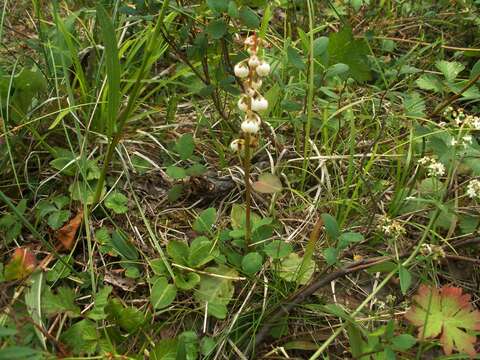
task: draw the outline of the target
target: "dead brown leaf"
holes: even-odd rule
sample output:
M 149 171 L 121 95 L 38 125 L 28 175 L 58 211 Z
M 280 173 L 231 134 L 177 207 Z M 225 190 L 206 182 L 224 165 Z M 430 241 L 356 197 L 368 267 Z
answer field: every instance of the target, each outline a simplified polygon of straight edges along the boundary
M 81 209 L 68 223 L 61 228 L 55 233 L 55 238 L 59 241 L 60 249 L 58 250 L 71 250 L 73 247 L 76 234 L 81 223 L 83 218 L 83 212 Z

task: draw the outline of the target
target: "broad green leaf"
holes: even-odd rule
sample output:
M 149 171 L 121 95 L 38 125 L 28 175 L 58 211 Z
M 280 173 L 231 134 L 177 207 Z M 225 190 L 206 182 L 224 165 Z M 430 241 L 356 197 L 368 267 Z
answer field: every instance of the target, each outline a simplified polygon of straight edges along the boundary
M 226 12 L 228 8 L 228 2 L 224 0 L 207 0 L 206 2 L 208 7 L 213 11 L 219 13 Z
M 184 188 L 183 184 L 174 184 L 168 191 L 167 195 L 168 199 L 170 202 L 174 202 L 180 198 L 182 196 Z
M 183 331 L 178 337 L 177 359 L 194 360 L 198 360 L 198 353 L 199 347 L 197 334 L 193 331 Z
M 41 353 L 37 350 L 30 348 L 22 346 L 8 346 L 0 349 L 0 360 L 14 360 L 19 359 L 17 360 L 34 359 L 40 359 L 40 355 Z
M 406 295 L 407 292 L 410 287 L 412 282 L 412 278 L 410 273 L 405 267 L 401 266 L 400 265 L 399 270 L 400 287 L 403 295 Z
M 251 252 L 249 253 L 243 257 L 242 262 L 242 269 L 246 274 L 251 275 L 259 271 L 262 267 L 263 263 L 263 259 L 262 255 L 257 252 Z
M 195 268 L 201 267 L 210 261 L 213 260 L 215 253 L 213 248 L 214 244 L 207 237 L 201 236 L 194 239 L 190 247 L 188 258 L 188 263 L 190 267 Z
M 206 31 L 213 39 L 217 40 L 222 38 L 227 32 L 227 23 L 222 19 L 217 19 L 219 20 L 214 20 L 209 23 L 206 29 Z
M 480 60 L 478 60 L 474 65 L 471 70 L 470 73 L 470 79 L 472 79 L 479 75 L 480 73 Z
M 239 18 L 242 23 L 247 27 L 251 29 L 256 29 L 260 26 L 260 21 L 256 13 L 251 9 L 247 6 L 243 6 L 239 11 Z M 223 1 L 226 3 L 226 1 L 224 0 Z
M 313 46 L 313 56 L 316 57 L 323 55 L 327 50 L 329 41 L 328 37 L 323 36 L 318 38 L 317 37 L 314 41 Z
M 123 214 L 127 212 L 128 210 L 128 198 L 123 194 L 119 192 L 113 192 L 109 194 L 105 200 L 105 206 L 109 209 L 111 209 L 114 213 L 119 214 Z
M 124 330 L 130 333 L 134 332 L 140 328 L 144 324 L 145 320 L 145 316 L 141 311 L 136 308 L 132 307 L 124 307 L 121 302 L 117 299 L 111 299 L 108 304 L 105 310 L 109 316 L 113 318 L 116 324 L 120 326 Z
M 198 289 L 193 295 L 202 308 L 207 309 L 207 313 L 219 319 L 224 319 L 226 316 L 228 311 L 227 306 L 231 300 L 234 292 L 234 287 L 232 281 L 229 277 L 236 277 L 238 272 L 223 265 L 218 265 L 220 266 L 206 268 L 204 271 L 208 273 L 220 275 L 225 277 L 219 277 L 207 275 L 201 275 L 200 285 Z
M 337 222 L 335 218 L 329 214 L 325 213 L 321 214 L 321 216 L 323 221 L 327 235 L 333 240 L 336 240 L 340 235 L 340 231 Z
M 323 251 L 324 258 L 328 265 L 333 265 L 337 262 L 338 256 L 338 249 L 330 247 Z
M 181 290 L 190 290 L 194 288 L 200 281 L 200 277 L 197 273 L 191 272 L 189 272 L 184 275 L 180 273 L 176 273 L 174 279 L 176 287 Z
M 402 335 L 395 336 L 392 340 L 392 346 L 394 350 L 401 351 L 405 351 L 411 348 L 416 344 L 417 340 L 412 335 L 408 334 L 400 334 Z
M 128 242 L 126 237 L 123 232 L 117 231 L 112 232 L 111 244 L 112 248 L 121 256 L 126 259 L 131 260 L 138 260 L 138 252 L 132 244 Z
M 253 189 L 258 192 L 270 194 L 278 192 L 282 190 L 282 184 L 280 179 L 276 175 L 269 173 L 265 173 L 260 175 L 257 181 L 252 184 Z
M 192 227 L 196 232 L 203 233 L 208 233 L 211 229 L 215 222 L 217 214 L 216 213 L 216 209 L 214 208 L 209 208 L 204 210 L 198 215 Z
M 440 60 L 435 63 L 435 65 L 443 74 L 448 81 L 453 81 L 458 75 L 465 67 L 464 65 L 458 62 L 453 61 L 453 62 L 446 61 L 444 60 Z
M 350 68 L 347 64 L 341 63 L 331 65 L 326 71 L 325 76 L 327 78 L 331 78 L 335 76 L 339 76 L 347 73 L 351 69 Z
M 291 46 L 290 45 L 287 49 L 287 56 L 289 64 L 300 70 L 304 70 L 306 67 L 305 63 L 303 58 L 297 50 Z
M 87 313 L 87 317 L 94 320 L 100 320 L 104 319 L 108 316 L 105 312 L 105 308 L 108 303 L 108 298 L 110 294 L 113 289 L 111 286 L 105 286 L 96 293 L 94 305 L 94 308 Z
M 97 350 L 99 335 L 97 332 L 94 321 L 88 320 L 87 318 L 76 323 L 71 326 L 65 331 L 61 334 L 60 340 L 69 347 L 74 354 L 78 355 L 89 354 L 93 354 Z
M 62 226 L 66 221 L 70 219 L 71 215 L 70 211 L 66 210 L 56 210 L 49 215 L 47 221 L 48 225 L 54 230 L 56 230 L 62 227 Z
M 186 170 L 180 167 L 176 166 L 169 166 L 166 170 L 167 175 L 172 178 L 178 180 L 185 178 L 187 175 Z
M 363 235 L 359 233 L 353 232 L 348 232 L 341 234 L 338 239 L 338 243 L 337 247 L 340 251 L 344 249 L 349 245 L 353 243 L 357 243 L 363 241 L 364 239 Z
M 236 230 L 244 230 L 245 228 L 246 220 L 245 209 L 243 206 L 236 204 L 235 203 L 232 207 L 231 212 L 231 224 L 233 229 Z M 261 219 L 259 215 L 253 212 L 251 212 L 251 220 L 253 224 L 254 224 L 260 221 Z
M 177 353 L 178 343 L 178 339 L 161 339 L 155 346 L 151 352 L 150 351 L 150 356 L 152 360 L 178 360 Z
M 161 277 L 156 280 L 152 286 L 150 297 L 150 301 L 155 309 L 161 309 L 166 307 L 170 305 L 174 300 L 176 296 L 177 291 L 174 285 L 168 283 L 168 281 L 165 277 Z
M 167 253 L 171 258 L 174 262 L 180 265 L 187 265 L 187 261 L 189 254 L 189 249 L 188 245 L 181 241 L 177 240 L 170 240 L 167 245 Z
M 430 90 L 436 93 L 438 92 L 442 92 L 443 86 L 439 79 L 434 75 L 429 74 L 425 74 L 425 75 L 420 76 L 416 81 L 417 86 L 421 89 L 426 90 Z
M 313 274 L 315 269 L 315 263 L 311 259 L 306 265 L 305 270 L 301 278 L 298 278 L 297 274 L 303 262 L 303 258 L 296 253 L 292 253 L 286 257 L 281 260 L 278 275 L 282 278 L 287 281 L 295 281 L 299 284 L 306 284 L 309 280 Z
M 80 316 L 80 309 L 75 303 L 75 293 L 73 289 L 66 287 L 59 287 L 57 290 L 57 294 L 53 294 L 51 290 L 48 288 L 45 290 L 42 296 L 42 307 L 48 317 L 49 316 L 55 315 L 60 313 L 64 313 L 71 318 Z
M 287 256 L 291 253 L 292 253 L 293 249 L 292 245 L 281 240 L 273 240 L 265 246 L 263 250 L 265 253 L 267 255 L 274 259 L 278 259 Z
M 207 169 L 204 165 L 200 164 L 196 163 L 198 164 L 194 164 L 185 170 L 188 176 L 198 177 L 204 174 L 207 170 Z
M 405 113 L 408 116 L 420 117 L 424 117 L 426 108 L 425 102 L 421 96 L 418 92 L 411 92 L 404 95 L 403 102 Z
M 176 151 L 179 155 L 182 160 L 186 160 L 190 158 L 193 154 L 194 148 L 195 147 L 192 134 L 183 134 L 177 141 L 175 144 L 175 149 Z
M 371 74 L 367 56 L 369 53 L 369 49 L 364 39 L 354 39 L 352 29 L 348 27 L 345 27 L 337 33 L 330 34 L 328 43 L 329 65 L 340 63 L 348 65 L 350 69 L 350 75 L 356 80 L 360 82 L 371 80 Z

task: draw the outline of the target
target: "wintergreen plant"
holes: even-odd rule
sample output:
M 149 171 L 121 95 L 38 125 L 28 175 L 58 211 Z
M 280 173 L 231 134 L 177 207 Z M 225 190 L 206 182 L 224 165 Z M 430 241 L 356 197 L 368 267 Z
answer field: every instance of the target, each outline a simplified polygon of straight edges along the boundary
M 262 120 L 259 114 L 268 109 L 268 102 L 260 92 L 263 78 L 269 75 L 270 71 L 270 65 L 262 59 L 259 53 L 263 41 L 254 34 L 245 39 L 244 43 L 250 56 L 236 64 L 234 68 L 234 73 L 241 81 L 243 92 L 240 97 L 237 104 L 244 118 L 241 124 L 241 137 L 232 141 L 231 146 L 232 150 L 239 153 L 243 157 L 243 161 L 245 185 L 246 226 L 245 233 L 245 248 L 247 249 L 251 240 L 251 193 L 250 174 L 251 150 L 255 147 L 258 142 L 258 135 L 261 125 Z

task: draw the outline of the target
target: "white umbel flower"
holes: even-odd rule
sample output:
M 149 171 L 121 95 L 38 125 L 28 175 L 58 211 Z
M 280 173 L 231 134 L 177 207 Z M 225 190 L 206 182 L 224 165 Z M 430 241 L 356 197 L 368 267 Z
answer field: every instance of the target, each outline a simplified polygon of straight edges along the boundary
M 255 55 L 253 55 L 249 58 L 248 63 L 248 64 L 251 69 L 255 69 L 259 64 L 260 66 L 260 61 L 258 57 Z
M 259 124 L 257 121 L 249 120 L 244 120 L 241 125 L 241 128 L 244 133 L 254 134 L 258 133 L 259 129 Z
M 473 199 L 478 198 L 476 199 L 480 198 L 480 181 L 476 179 L 472 180 L 471 180 L 467 186 L 467 190 L 466 192 L 467 196 Z
M 268 109 L 268 102 L 264 97 L 260 96 L 256 98 L 253 98 L 251 101 L 251 110 L 258 112 L 264 111 Z
M 256 68 L 256 70 L 257 74 L 261 77 L 265 77 L 266 76 L 270 73 L 270 65 L 266 62 L 262 61 Z
M 445 166 L 441 163 L 436 161 L 432 161 L 428 166 L 428 175 L 432 177 L 441 176 L 443 176 L 445 173 Z
M 246 67 L 243 63 L 239 63 L 234 66 L 234 72 L 236 76 L 240 78 L 244 78 L 248 76 L 249 74 L 249 70 L 247 66 Z
M 249 109 L 246 101 L 246 97 L 245 96 L 241 96 L 237 103 L 237 104 L 240 111 L 245 112 Z

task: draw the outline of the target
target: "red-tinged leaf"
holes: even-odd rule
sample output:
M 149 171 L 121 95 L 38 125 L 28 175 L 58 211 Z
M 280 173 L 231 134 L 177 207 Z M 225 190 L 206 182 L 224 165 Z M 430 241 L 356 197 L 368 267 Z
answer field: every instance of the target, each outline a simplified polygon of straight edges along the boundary
M 422 285 L 419 290 L 418 295 L 414 296 L 415 303 L 405 315 L 408 320 L 418 327 L 418 335 L 419 339 L 435 338 L 440 335 L 440 343 L 442 344 L 445 354 L 450 355 L 453 350 L 466 353 L 471 357 L 477 355 L 474 346 L 477 337 L 470 332 L 480 330 L 480 312 L 472 308 L 469 294 L 462 294 L 462 288 L 446 286 L 440 289 L 432 288 Z
M 81 223 L 83 218 L 83 211 L 80 210 L 75 217 L 71 219 L 68 223 L 58 230 L 55 234 L 56 239 L 60 242 L 61 248 L 64 250 L 71 250 L 73 247 L 76 234 Z
M 23 279 L 29 275 L 35 270 L 36 266 L 36 259 L 34 254 L 27 248 L 17 248 L 8 264 L 5 266 L 4 273 L 5 280 L 19 280 Z
M 254 182 L 252 186 L 254 190 L 261 193 L 265 193 L 269 194 L 278 192 L 282 190 L 282 184 L 280 179 L 275 175 L 269 173 L 265 173 L 260 175 L 258 181 Z

